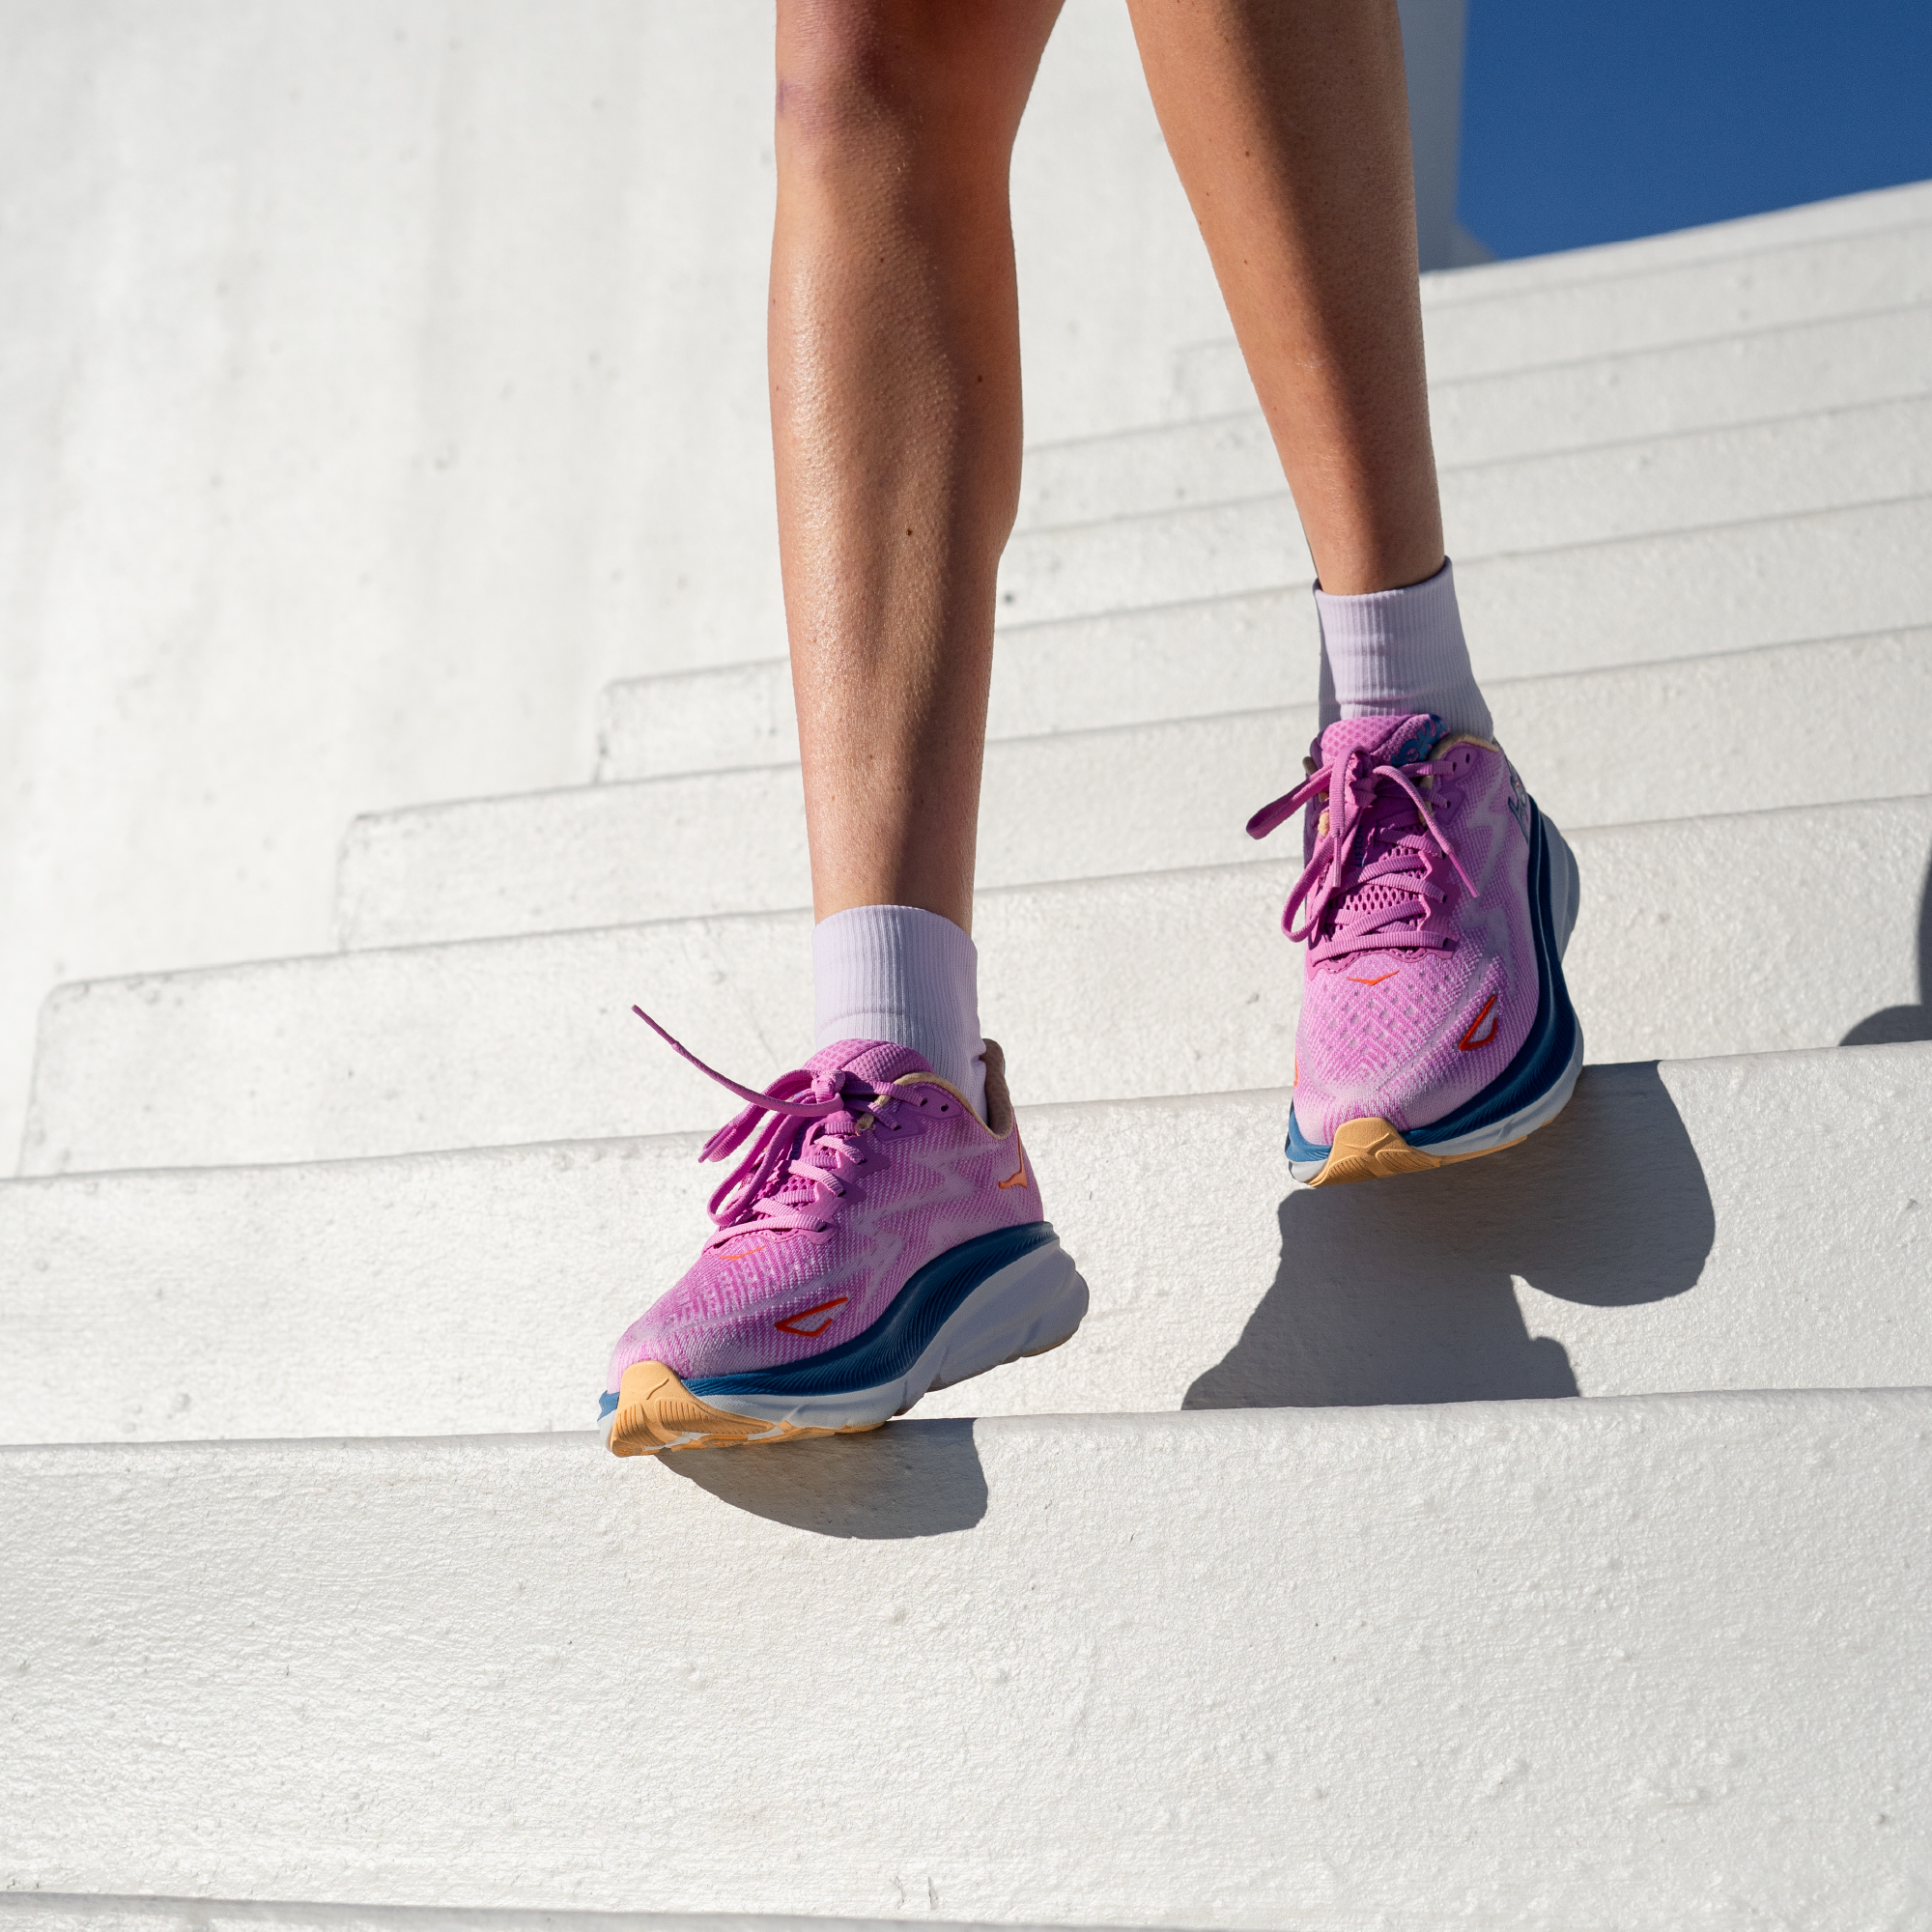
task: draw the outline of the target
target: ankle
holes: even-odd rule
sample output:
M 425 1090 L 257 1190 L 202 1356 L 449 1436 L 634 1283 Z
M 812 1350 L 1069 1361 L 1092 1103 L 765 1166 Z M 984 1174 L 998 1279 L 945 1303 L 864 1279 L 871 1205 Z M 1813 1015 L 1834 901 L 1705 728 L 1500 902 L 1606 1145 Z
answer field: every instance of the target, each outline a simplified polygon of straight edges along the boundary
M 1321 727 L 1340 719 L 1378 715 L 1435 714 L 1448 731 L 1490 738 L 1493 722 L 1473 674 L 1460 616 L 1451 563 L 1446 559 L 1433 577 L 1407 587 L 1354 596 L 1333 596 L 1317 585 L 1315 593 L 1322 639 Z
M 983 1121 L 986 1114 L 986 1072 L 977 1005 L 977 948 L 962 927 L 939 915 L 907 905 L 867 905 L 833 914 L 813 927 L 812 942 L 817 1048 L 849 1038 L 887 1039 L 919 1053 L 936 1072 L 963 1094 Z

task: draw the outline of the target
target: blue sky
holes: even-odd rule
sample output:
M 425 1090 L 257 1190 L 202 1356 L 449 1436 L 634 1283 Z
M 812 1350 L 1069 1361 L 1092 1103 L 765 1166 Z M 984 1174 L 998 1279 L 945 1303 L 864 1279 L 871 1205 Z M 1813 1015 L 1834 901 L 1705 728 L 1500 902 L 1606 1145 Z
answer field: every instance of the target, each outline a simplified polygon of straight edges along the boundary
M 1648 234 L 1932 176 L 1932 0 L 1469 0 L 1459 213 L 1463 224 L 1505 258 Z

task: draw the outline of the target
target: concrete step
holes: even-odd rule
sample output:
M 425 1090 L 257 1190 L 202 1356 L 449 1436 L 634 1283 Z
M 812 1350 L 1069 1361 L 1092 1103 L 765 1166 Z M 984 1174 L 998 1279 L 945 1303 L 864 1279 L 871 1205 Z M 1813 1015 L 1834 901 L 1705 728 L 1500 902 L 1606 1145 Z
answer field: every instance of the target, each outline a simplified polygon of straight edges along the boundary
M 1932 496 L 1458 563 L 1459 594 L 1478 673 L 1487 680 L 1696 656 L 1720 651 L 1932 624 Z M 1313 685 L 1320 639 L 1311 597 L 1302 585 L 1007 629 L 995 661 L 988 732 L 996 739 L 1276 707 L 1305 701 Z M 623 681 L 607 688 L 601 714 L 599 778 L 611 781 L 784 762 L 798 755 L 787 663 L 781 658 L 715 670 Z
M 1586 1068 L 1567 1112 L 1528 1143 L 1480 1162 L 1381 1187 L 1311 1190 L 1291 1185 L 1282 1152 L 1289 1091 L 1025 1108 L 1022 1124 L 1046 1208 L 1089 1283 L 1094 1305 L 1073 1345 L 927 1398 L 921 1416 L 1349 1405 L 1751 1388 L 1932 1386 L 1932 1315 L 1922 1290 L 1932 1259 L 1932 1043 Z M 266 1167 L 137 1172 L 0 1183 L 0 1252 L 16 1258 L 0 1309 L 0 1442 L 565 1431 L 586 1425 L 615 1336 L 688 1266 L 709 1226 L 695 1134 Z
M 50 995 L 43 1013 L 23 1172 L 291 1160 L 712 1127 L 723 1116 L 719 1090 L 658 1043 L 627 1009 L 640 1000 L 716 1066 L 762 1080 L 798 1062 L 810 1038 L 809 913 L 745 915 L 327 955 L 70 985 Z M 1922 1001 L 1920 911 L 1932 837 L 1932 799 L 1916 798 L 1578 831 L 1583 909 L 1567 968 L 1593 1061 L 1682 1057 L 1830 1045 L 1873 1014 Z M 980 895 L 976 912 L 983 1023 L 1008 1047 L 1021 1099 L 1037 1102 L 1238 1089 L 1276 1083 L 1290 1069 L 1301 960 L 1278 931 L 1278 915 L 1299 862 L 1282 860 L 1001 890 Z
M 489 1909 L 36 1892 L 0 1892 L 0 1927 L 9 1932 L 899 1932 L 915 1923 L 941 1932 L 991 1932 L 986 1928 L 930 1919 L 838 1918 L 773 1914 L 608 1912 L 540 1908 Z
M 1481 465 L 1897 400 L 1932 390 L 1932 308 L 1916 306 L 1523 371 L 1432 384 L 1431 411 L 1437 462 L 1446 474 Z M 1032 447 L 1026 453 L 1019 527 L 1029 529 L 1266 495 L 1282 489 L 1282 468 L 1259 409 Z M 1467 497 L 1473 478 L 1451 487 Z
M 1917 182 L 1624 241 L 1426 273 L 1421 278 L 1425 307 L 1435 308 L 1515 293 L 1618 279 L 1661 269 L 1705 265 L 1813 243 L 1898 230 L 1932 221 L 1932 182 Z
M 1451 553 L 1463 564 L 1482 559 L 1925 495 L 1932 487 L 1932 398 L 1919 398 L 1443 471 L 1443 504 Z M 1002 615 L 1008 623 L 1055 621 L 1101 611 L 1142 608 L 1314 581 L 1293 501 L 1278 480 L 1267 494 L 1239 502 L 1209 503 L 1024 532 L 1008 545 L 999 582 Z
M 1565 828 L 1932 791 L 1932 628 L 1918 631 L 1493 683 L 1489 690 L 1498 733 L 1545 809 Z M 344 842 L 337 929 L 345 947 L 389 946 L 802 905 L 809 897 L 809 866 L 798 767 L 783 766 L 607 784 L 373 814 L 355 821 Z M 1313 703 L 1210 719 L 1001 741 L 989 746 L 980 807 L 980 888 L 1256 860 L 1272 855 L 1243 834 L 1248 814 L 1295 780 L 1317 722 Z M 1799 733 L 1801 755 L 1765 754 Z
M 1425 284 L 1423 309 L 1426 350 L 1432 381 L 1442 382 L 1534 368 L 1907 305 L 1932 299 L 1932 223 L 1923 219 L 1855 234 L 1823 235 L 1766 248 L 1670 261 L 1602 263 L 1598 273 L 1519 281 L 1483 272 L 1436 277 Z M 1254 406 L 1254 392 L 1236 344 L 1230 338 L 1185 348 L 1177 360 L 1176 414 L 1218 414 Z
M 1463 562 L 1927 495 L 1932 489 L 1932 396 L 1443 471 L 1443 508 L 1450 554 Z M 1144 608 L 1314 581 L 1293 499 L 1277 480 L 1268 494 L 1242 501 L 1210 503 L 1023 532 L 1010 540 L 1002 562 L 999 592 L 1002 614 L 1009 623 L 1054 621 L 1103 611 Z
M 897 1424 L 870 1437 L 625 1464 L 585 1435 L 13 1449 L 0 1455 L 0 1627 L 8 1633 L 0 1888 L 435 1903 L 712 1910 L 1236 1926 L 1293 1924 L 1295 1910 L 1490 1915 L 1510 1924 L 1906 1923 L 1932 1815 L 1932 1575 L 1912 1526 L 1932 1511 L 1932 1392 L 1763 1394 Z

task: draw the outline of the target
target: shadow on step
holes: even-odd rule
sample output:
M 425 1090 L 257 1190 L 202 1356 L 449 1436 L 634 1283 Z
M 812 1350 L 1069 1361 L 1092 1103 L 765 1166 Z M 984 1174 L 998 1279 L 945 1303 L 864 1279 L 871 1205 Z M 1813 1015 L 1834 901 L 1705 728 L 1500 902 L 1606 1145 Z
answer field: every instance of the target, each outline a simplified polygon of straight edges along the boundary
M 972 1529 L 987 1508 L 987 1491 L 970 1418 L 898 1423 L 863 1435 L 811 1440 L 790 1445 L 752 1446 L 660 1457 L 657 1467 L 695 1484 L 732 1508 L 828 1537 L 874 1540 L 909 1539 Z
M 1841 1039 L 1840 1045 L 1850 1046 L 1932 1040 L 1932 862 L 1928 862 L 1927 877 L 1921 891 L 1917 934 L 1917 950 L 1919 1000 L 1917 1005 L 1892 1007 L 1879 1010 L 1855 1025 Z
M 1552 1296 L 1605 1308 L 1649 1303 L 1694 1288 L 1715 1236 L 1714 1211 L 1699 1159 L 1654 1063 L 1588 1067 L 1559 1120 L 1513 1150 L 1433 1173 L 1359 1185 L 1293 1191 L 1281 1205 L 1282 1259 L 1276 1277 L 1227 1357 L 1193 1382 L 1182 1405 L 1188 1408 L 1364 1405 L 1562 1396 L 1581 1393 L 1561 1342 L 1528 1334 L 1512 1276 Z

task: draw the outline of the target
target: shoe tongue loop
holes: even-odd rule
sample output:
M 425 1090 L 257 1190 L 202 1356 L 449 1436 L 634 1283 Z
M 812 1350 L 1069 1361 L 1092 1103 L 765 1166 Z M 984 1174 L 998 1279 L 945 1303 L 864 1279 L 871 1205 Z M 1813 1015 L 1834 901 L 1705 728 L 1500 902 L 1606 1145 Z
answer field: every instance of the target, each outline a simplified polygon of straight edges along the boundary
M 1325 768 L 1355 749 L 1369 753 L 1371 764 L 1404 765 L 1424 759 L 1444 734 L 1440 720 L 1432 714 L 1376 715 L 1338 720 L 1321 732 L 1317 750 L 1318 763 Z
M 889 1041 L 852 1039 L 837 1042 L 819 1050 L 806 1064 L 805 1071 L 816 1075 L 846 1069 L 858 1077 L 858 1083 L 881 1088 L 909 1075 L 930 1075 L 933 1070 L 926 1061 L 913 1049 Z

